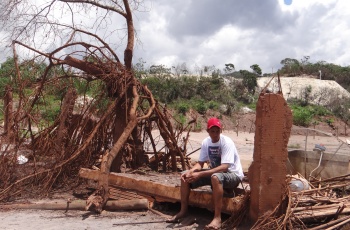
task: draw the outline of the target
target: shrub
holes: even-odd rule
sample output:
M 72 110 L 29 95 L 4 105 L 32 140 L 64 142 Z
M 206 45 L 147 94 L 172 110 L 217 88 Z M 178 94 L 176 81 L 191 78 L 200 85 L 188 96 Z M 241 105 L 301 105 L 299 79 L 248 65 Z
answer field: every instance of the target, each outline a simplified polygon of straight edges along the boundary
M 177 112 L 184 115 L 187 113 L 185 112 L 188 112 L 190 106 L 186 103 L 184 102 L 180 102 L 176 107 Z
M 334 122 L 334 119 L 333 118 L 329 118 L 324 121 L 329 125 L 332 126 Z
M 181 124 L 177 124 L 176 127 L 178 129 L 179 129 L 185 125 L 187 121 L 186 117 L 182 114 L 177 114 L 173 117 Z
M 199 111 L 198 112 L 198 113 L 203 114 L 205 114 L 207 110 L 208 109 L 206 104 L 205 104 L 204 100 L 200 100 L 196 103 L 195 104 L 195 110 Z
M 309 126 L 312 120 L 313 116 L 312 112 L 307 108 L 309 107 L 294 107 L 293 110 L 293 124 L 301 126 Z
M 208 108 L 213 110 L 217 110 L 219 107 L 219 103 L 218 103 L 214 101 L 209 101 L 208 104 Z
M 331 114 L 325 107 L 321 106 L 315 106 L 317 105 L 313 106 L 313 111 L 314 115 L 323 116 L 329 115 Z

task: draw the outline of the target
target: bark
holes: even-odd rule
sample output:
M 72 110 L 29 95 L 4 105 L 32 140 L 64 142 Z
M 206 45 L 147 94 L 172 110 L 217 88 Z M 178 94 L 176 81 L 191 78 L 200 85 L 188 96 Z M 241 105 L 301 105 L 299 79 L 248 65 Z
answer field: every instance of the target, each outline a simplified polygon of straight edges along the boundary
M 72 120 L 75 101 L 77 97 L 77 94 L 75 90 L 71 89 L 70 88 L 64 98 L 61 108 L 62 108 L 60 114 L 59 119 L 59 123 L 56 137 L 54 142 L 55 146 L 54 150 L 62 156 L 64 156 L 65 151 L 69 137 L 70 136 L 68 132 L 69 128 L 72 124 Z
M 134 45 L 134 29 L 132 13 L 130 7 L 128 3 L 128 0 L 123 0 L 125 8 L 126 14 L 125 18 L 126 17 L 128 36 L 127 46 L 124 52 L 124 63 L 127 69 L 127 70 L 131 70 L 132 66 L 132 62 Z
M 12 204 L 0 205 L 0 209 L 31 209 L 52 210 L 77 210 L 86 211 L 86 201 L 82 200 L 65 201 L 61 200 L 63 201 L 47 202 L 34 203 L 18 204 Z M 109 200 L 106 204 L 105 209 L 110 211 L 123 210 L 132 210 L 149 209 L 149 203 L 147 199 L 136 199 L 134 200 Z
M 7 85 L 6 90 L 6 91 L 4 99 L 4 130 L 6 134 L 6 139 L 11 143 L 13 140 L 14 136 L 14 132 L 13 128 L 14 124 L 13 109 L 13 91 L 11 87 Z
M 103 158 L 101 165 L 101 172 L 99 180 L 99 186 L 100 188 L 97 196 L 101 196 L 102 199 L 99 205 L 94 205 L 97 207 L 96 210 L 97 212 L 101 212 L 103 208 L 109 197 L 108 182 L 108 177 L 113 160 L 115 159 L 120 152 L 121 149 L 129 137 L 136 126 L 138 121 L 136 115 L 136 109 L 138 102 L 139 98 L 135 87 L 133 87 L 134 99 L 132 106 L 131 106 L 129 119 L 130 119 L 122 134 L 119 138 L 115 143 L 110 151 L 107 151 Z

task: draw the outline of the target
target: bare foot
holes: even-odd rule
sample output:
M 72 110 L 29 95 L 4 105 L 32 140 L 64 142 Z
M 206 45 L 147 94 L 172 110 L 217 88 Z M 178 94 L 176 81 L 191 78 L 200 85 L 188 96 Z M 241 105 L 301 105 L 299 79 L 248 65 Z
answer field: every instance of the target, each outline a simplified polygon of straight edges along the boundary
M 210 224 L 206 225 L 204 229 L 207 230 L 216 230 L 221 229 L 221 219 L 219 218 L 214 218 Z
M 167 223 L 178 223 L 181 221 L 179 220 L 186 216 L 186 213 L 183 213 L 179 212 L 179 213 L 172 217 L 166 220 Z

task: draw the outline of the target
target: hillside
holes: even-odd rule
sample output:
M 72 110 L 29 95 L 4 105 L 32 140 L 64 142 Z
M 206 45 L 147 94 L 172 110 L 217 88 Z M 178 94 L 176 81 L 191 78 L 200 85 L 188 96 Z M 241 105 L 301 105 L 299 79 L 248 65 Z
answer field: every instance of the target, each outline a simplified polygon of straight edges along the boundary
M 218 112 L 208 111 L 204 116 L 198 115 L 197 121 L 204 131 L 206 127 L 206 121 L 211 117 L 216 116 L 220 118 L 222 122 L 224 130 L 230 130 L 234 132 L 238 131 L 241 132 L 255 133 L 255 120 L 256 116 L 255 112 L 244 113 L 244 112 L 237 113 L 232 117 L 221 115 Z M 332 134 L 335 136 L 350 136 L 350 126 L 345 124 L 343 121 L 333 116 L 328 116 L 319 119 L 321 120 L 315 125 L 307 128 L 316 129 L 328 133 Z M 291 132 L 294 134 L 303 134 L 295 130 Z M 331 124 L 326 121 L 332 119 L 333 121 Z M 192 112 L 192 118 L 194 113 Z M 298 126 L 292 126 L 295 128 Z
M 310 103 L 318 105 L 326 105 L 331 102 L 343 98 L 350 98 L 350 93 L 337 83 L 337 82 L 329 80 L 321 80 L 308 75 L 303 75 L 299 77 L 280 77 L 283 96 L 287 100 L 292 98 L 301 99 L 308 93 L 308 99 Z M 217 116 L 221 118 L 225 129 L 243 132 L 255 132 L 255 112 L 246 112 L 242 111 L 233 115 L 232 117 L 224 116 L 215 111 L 208 110 L 205 116 L 197 115 L 199 124 L 204 130 L 206 125 L 205 121 L 212 116 Z M 319 129 L 318 130 L 340 136 L 348 136 L 350 132 L 350 127 L 345 122 L 334 116 L 326 116 L 322 117 L 319 117 L 318 123 L 307 128 Z M 273 92 L 277 92 L 279 88 L 278 85 L 277 78 L 273 79 L 267 87 L 267 85 L 271 79 L 263 77 L 258 79 L 258 87 L 260 92 L 265 87 Z M 194 117 L 194 111 L 191 112 L 191 117 Z M 310 88 L 308 92 L 307 91 L 306 87 Z
M 335 81 L 327 80 L 323 80 L 317 79 L 312 76 L 307 75 L 303 75 L 299 77 L 280 77 L 282 89 L 282 91 L 285 99 L 294 98 L 300 99 L 304 97 L 306 92 L 305 91 L 306 87 L 311 87 L 309 92 L 310 94 L 310 103 L 321 105 L 325 105 L 338 98 L 350 98 L 350 93 L 341 86 Z M 259 88 L 263 89 L 267 85 L 271 78 L 258 78 L 258 84 Z M 274 78 L 267 88 L 275 93 L 278 89 L 277 78 Z

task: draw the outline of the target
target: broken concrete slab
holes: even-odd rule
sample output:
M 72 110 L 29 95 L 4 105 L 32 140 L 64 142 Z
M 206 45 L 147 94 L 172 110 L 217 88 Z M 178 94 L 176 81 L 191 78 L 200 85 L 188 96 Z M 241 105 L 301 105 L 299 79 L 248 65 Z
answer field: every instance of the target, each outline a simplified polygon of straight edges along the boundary
M 286 164 L 288 157 L 287 145 L 290 135 L 292 124 L 292 113 L 283 97 L 282 93 L 275 94 L 262 92 L 259 97 L 256 109 L 256 128 L 254 146 L 253 162 L 249 168 L 248 175 L 251 192 L 251 196 L 249 214 L 250 218 L 255 221 L 265 213 L 273 210 L 281 201 L 286 190 L 286 177 L 287 171 Z

